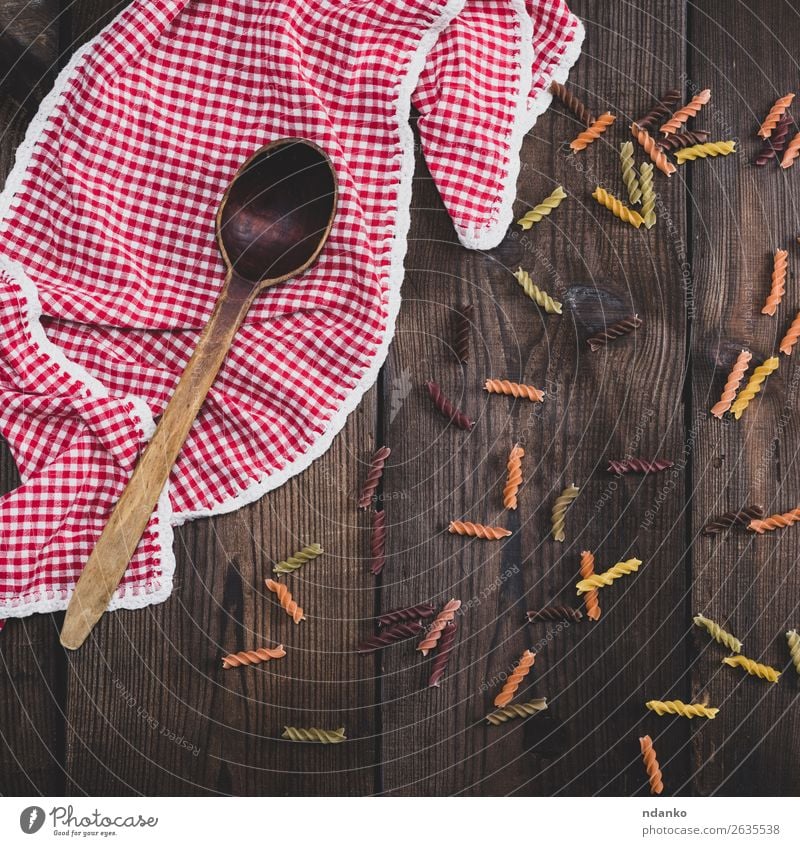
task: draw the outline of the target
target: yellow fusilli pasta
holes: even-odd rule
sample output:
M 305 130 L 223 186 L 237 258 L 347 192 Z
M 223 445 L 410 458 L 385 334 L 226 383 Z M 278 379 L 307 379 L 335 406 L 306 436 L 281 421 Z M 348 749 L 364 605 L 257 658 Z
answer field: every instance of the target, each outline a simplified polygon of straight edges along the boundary
M 553 506 L 551 514 L 552 532 L 552 536 L 555 541 L 562 542 L 565 540 L 565 519 L 566 513 L 571 503 L 578 495 L 580 488 L 570 483 L 557 498 Z
M 736 653 L 740 653 L 742 648 L 742 642 L 737 638 L 713 621 L 700 614 L 696 614 L 693 619 L 694 624 L 702 628 L 705 628 L 714 640 Z
M 679 700 L 671 700 L 665 701 L 651 700 L 645 703 L 646 708 L 653 711 L 660 716 L 670 714 L 685 717 L 691 719 L 695 717 L 705 717 L 709 719 L 714 719 L 719 712 L 720 708 L 710 707 L 697 703 L 687 704 Z
M 562 314 L 562 303 L 553 298 L 535 284 L 527 271 L 525 271 L 520 267 L 514 274 L 515 278 L 523 289 L 526 295 L 549 314 Z
M 653 180 L 653 164 L 649 162 L 643 162 L 640 167 L 640 179 L 642 210 L 642 215 L 645 227 L 649 230 L 656 224 L 656 219 L 655 206 L 656 198 Z
M 758 677 L 772 683 L 777 683 L 780 676 L 781 672 L 767 665 L 762 664 L 740 654 L 723 658 L 722 662 L 732 667 L 739 667 L 745 670 L 750 674 Z
M 547 703 L 546 698 L 537 698 L 524 703 L 510 704 L 487 715 L 485 720 L 493 725 L 499 725 L 512 719 L 519 718 L 524 718 L 535 714 L 547 709 Z
M 326 730 L 313 727 L 308 729 L 285 726 L 282 738 L 298 742 L 313 742 L 325 744 L 335 744 L 347 740 L 344 727 L 334 730 Z
M 636 211 L 629 208 L 613 195 L 598 185 L 592 195 L 596 201 L 611 211 L 616 217 L 638 229 L 644 222 L 642 216 Z
M 523 230 L 529 230 L 533 225 L 552 212 L 567 196 L 560 184 L 550 195 L 520 218 L 517 222 Z
M 626 575 L 636 572 L 643 563 L 640 559 L 632 558 L 625 561 L 617 563 L 602 573 L 592 575 L 585 579 L 580 580 L 576 585 L 578 595 L 610 585 L 616 580 Z
M 620 147 L 620 161 L 622 178 L 628 193 L 629 202 L 632 204 L 638 204 L 642 197 L 642 193 L 635 167 L 634 149 L 632 141 L 624 141 Z
M 786 632 L 787 641 L 792 661 L 798 674 L 800 674 L 800 634 L 795 630 L 791 630 Z
M 737 420 L 741 417 L 744 411 L 755 396 L 760 392 L 762 384 L 770 374 L 777 370 L 780 362 L 778 357 L 773 356 L 767 359 L 753 371 L 746 386 L 740 392 L 730 408 L 731 412 Z
M 675 158 L 678 164 L 683 164 L 683 163 L 701 158 L 721 156 L 726 156 L 735 152 L 736 142 L 732 140 L 726 141 L 709 142 L 680 149 L 675 152 Z

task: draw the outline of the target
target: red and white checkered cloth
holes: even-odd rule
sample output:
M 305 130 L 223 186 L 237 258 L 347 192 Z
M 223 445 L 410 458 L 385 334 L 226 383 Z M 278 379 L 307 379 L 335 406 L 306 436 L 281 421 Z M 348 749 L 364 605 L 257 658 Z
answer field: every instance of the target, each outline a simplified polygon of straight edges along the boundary
M 510 222 L 521 139 L 550 100 L 546 87 L 553 78 L 563 80 L 579 52 L 584 29 L 560 0 L 136 0 L 67 67 L 31 127 L 0 201 L 0 429 L 14 452 L 23 484 L 0 500 L 0 618 L 66 607 L 74 584 L 164 407 L 211 312 L 226 271 L 215 245 L 214 215 L 225 188 L 244 159 L 274 138 L 302 135 L 320 144 L 332 157 L 340 183 L 340 206 L 330 239 L 317 264 L 301 278 L 273 288 L 257 299 L 214 386 L 110 607 L 137 607 L 163 600 L 170 594 L 173 573 L 172 526 L 185 520 L 233 510 L 281 484 L 323 452 L 377 374 L 393 332 L 403 270 L 413 167 L 413 137 L 407 121 L 411 102 L 420 110 L 419 131 L 428 165 L 464 245 L 485 248 L 498 244 Z

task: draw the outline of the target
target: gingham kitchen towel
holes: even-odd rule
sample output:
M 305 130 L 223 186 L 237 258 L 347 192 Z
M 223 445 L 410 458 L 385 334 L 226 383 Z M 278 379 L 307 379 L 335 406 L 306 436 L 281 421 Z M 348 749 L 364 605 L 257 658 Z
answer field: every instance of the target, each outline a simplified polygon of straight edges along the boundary
M 12 448 L 23 484 L 0 500 L 0 618 L 65 607 L 80 573 L 209 316 L 225 273 L 214 239 L 214 214 L 231 176 L 253 151 L 277 137 L 303 136 L 323 146 L 334 162 L 342 191 L 335 226 L 318 263 L 302 277 L 261 294 L 237 337 L 110 607 L 132 608 L 162 601 L 170 594 L 173 573 L 172 526 L 188 519 L 231 511 L 283 483 L 324 452 L 366 389 L 374 382 L 393 333 L 403 269 L 413 169 L 413 136 L 407 122 L 412 98 L 420 113 L 419 129 L 427 162 L 463 244 L 484 249 L 498 244 L 510 222 L 521 139 L 550 100 L 546 89 L 553 77 L 563 81 L 581 46 L 583 27 L 560 0 L 315 0 L 136 0 L 71 62 L 42 106 L 21 148 L 0 201 L 0 430 Z

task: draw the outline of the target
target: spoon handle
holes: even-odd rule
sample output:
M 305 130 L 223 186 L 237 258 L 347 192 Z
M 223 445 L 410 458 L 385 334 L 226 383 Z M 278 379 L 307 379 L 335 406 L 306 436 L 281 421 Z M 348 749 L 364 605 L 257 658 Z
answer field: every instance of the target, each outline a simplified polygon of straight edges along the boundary
M 106 609 L 145 530 L 172 469 L 208 392 L 226 356 L 234 337 L 259 288 L 234 275 L 228 277 L 211 316 L 167 406 L 152 438 L 147 446 L 82 572 L 68 606 L 60 638 L 62 645 L 70 650 L 81 646 Z

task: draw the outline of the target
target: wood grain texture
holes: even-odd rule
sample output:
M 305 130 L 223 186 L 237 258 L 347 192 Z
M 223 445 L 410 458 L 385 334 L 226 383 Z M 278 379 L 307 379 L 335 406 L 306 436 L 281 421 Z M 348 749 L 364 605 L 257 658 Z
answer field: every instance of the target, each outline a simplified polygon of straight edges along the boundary
M 62 615 L 36 615 L 25 619 L 9 621 L 0 635 L 0 795 L 60 794 L 63 790 L 63 747 L 64 661 L 57 644 L 57 625 Z M 39 67 L 47 67 L 55 62 L 58 47 L 52 36 L 52 25 L 57 13 L 57 2 L 28 3 L 23 0 L 4 0 L 0 5 L 0 29 L 6 28 L 23 44 L 31 43 Z M 13 154 L 23 137 L 30 114 L 19 106 L 27 101 L 34 109 L 42 93 L 23 79 L 18 87 L 0 85 L 0 182 L 4 181 L 13 163 Z M 0 441 L 0 495 L 13 490 L 20 482 L 13 459 L 4 441 Z M 0 78 L 5 73 L 0 62 Z
M 382 687 L 383 785 L 386 793 L 441 794 L 539 794 L 634 793 L 644 788 L 637 737 L 646 730 L 654 736 L 674 785 L 688 778 L 687 726 L 653 722 L 643 709 L 644 700 L 669 692 L 686 694 L 685 652 L 687 567 L 682 555 L 685 537 L 680 497 L 661 504 L 648 527 L 641 524 L 668 475 L 615 480 L 605 472 L 605 459 L 629 454 L 681 458 L 684 435 L 682 391 L 686 363 L 684 294 L 675 283 L 679 261 L 665 229 L 635 232 L 592 203 L 591 193 L 598 182 L 618 192 L 617 145 L 628 136 L 627 124 L 682 73 L 682 18 L 668 2 L 642 13 L 629 4 L 574 3 L 587 24 L 588 40 L 572 78 L 595 110 L 619 112 L 619 124 L 579 157 L 558 148 L 577 131 L 575 118 L 557 109 L 542 118 L 524 144 L 519 213 L 562 183 L 569 197 L 558 209 L 524 236 L 514 225 L 502 246 L 488 254 L 472 254 L 453 244 L 452 230 L 427 181 L 421 181 L 399 330 L 386 370 L 384 398 L 386 441 L 394 450 L 385 486 L 403 496 L 387 502 L 390 549 L 381 601 L 384 608 L 426 599 L 461 598 L 465 605 L 456 659 L 440 690 L 421 690 L 427 674 L 407 648 L 386 654 Z M 636 554 L 647 562 L 639 575 L 600 595 L 606 613 L 598 625 L 524 625 L 524 610 L 556 602 L 574 603 L 580 550 L 587 547 L 597 552 L 598 567 Z M 539 652 L 523 695 L 550 697 L 550 710 L 527 721 L 496 728 L 480 724 L 503 680 L 525 647 Z M 611 321 L 633 311 L 645 318 L 644 331 L 592 355 L 585 345 L 587 325 L 604 319 L 599 301 Z M 448 345 L 452 306 L 465 299 L 474 302 L 479 327 L 474 334 L 473 359 L 462 371 Z M 419 386 L 432 377 L 479 422 L 471 435 L 445 426 Z M 526 299 L 511 275 L 519 264 L 564 304 L 580 301 L 579 318 L 566 306 L 563 317 L 546 316 Z M 507 453 L 516 440 L 526 446 L 519 511 L 504 515 L 501 500 Z M 442 532 L 453 517 L 509 526 L 515 534 L 497 545 L 455 538 Z M 480 388 L 487 375 L 534 384 L 548 393 L 542 406 L 485 395 Z M 573 480 L 583 489 L 567 516 L 567 540 L 562 546 L 548 538 L 552 500 Z M 685 224 L 683 188 L 660 177 L 657 186 L 680 238 Z M 685 476 L 675 475 L 681 492 Z
M 782 2 L 746 7 L 702 0 L 690 12 L 689 81 L 712 90 L 711 115 L 717 138 L 741 138 L 735 160 L 688 166 L 687 176 L 696 206 L 693 220 L 696 311 L 693 339 L 693 401 L 698 410 L 707 409 L 719 397 L 730 362 L 743 345 L 752 351 L 754 364 L 777 351 L 778 341 L 800 306 L 797 284 L 797 172 L 782 173 L 776 165 L 755 169 L 745 164 L 760 147 L 755 132 L 775 98 L 797 87 L 796 73 L 786 61 L 800 39 L 800 24 L 793 3 Z M 770 685 L 719 663 L 726 652 L 698 631 L 694 636 L 693 689 L 697 696 L 707 692 L 721 711 L 714 724 L 696 736 L 694 746 L 695 790 L 701 794 L 800 795 L 800 776 L 795 767 L 781 765 L 800 755 L 800 722 L 797 678 L 791 666 L 779 685 Z M 762 503 L 770 513 L 797 506 L 800 477 L 797 412 L 800 371 L 796 357 L 781 356 L 780 368 L 738 423 L 702 418 L 694 461 L 695 496 L 692 509 L 693 530 L 696 535 L 707 518 L 748 501 Z M 724 623 L 744 641 L 744 654 L 783 669 L 789 663 L 784 631 L 800 624 L 800 534 L 790 529 L 759 537 L 737 530 L 717 539 L 698 537 L 695 543 L 694 609 Z M 773 252 L 780 247 L 789 249 L 791 274 L 785 298 L 774 318 L 759 314 L 770 285 Z M 725 62 L 710 61 L 724 55 Z

